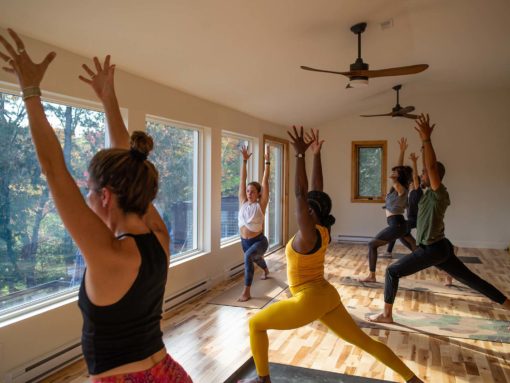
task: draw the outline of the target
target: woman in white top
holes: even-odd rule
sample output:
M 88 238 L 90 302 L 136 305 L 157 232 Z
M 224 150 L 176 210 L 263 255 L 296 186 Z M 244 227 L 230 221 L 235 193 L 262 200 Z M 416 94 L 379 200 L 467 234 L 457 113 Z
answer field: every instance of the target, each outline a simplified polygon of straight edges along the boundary
M 261 279 L 267 279 L 269 271 L 263 256 L 268 247 L 268 241 L 264 234 L 264 223 L 265 213 L 269 200 L 269 183 L 270 163 L 269 148 L 266 147 L 264 172 L 262 184 L 254 181 L 246 184 L 247 178 L 247 161 L 253 153 L 248 153 L 248 147 L 242 146 L 241 151 L 243 158 L 241 169 L 239 192 L 239 206 L 238 222 L 244 254 L 245 266 L 245 285 L 242 293 L 238 300 L 242 302 L 251 299 L 250 290 L 254 273 L 254 262 L 265 271 Z

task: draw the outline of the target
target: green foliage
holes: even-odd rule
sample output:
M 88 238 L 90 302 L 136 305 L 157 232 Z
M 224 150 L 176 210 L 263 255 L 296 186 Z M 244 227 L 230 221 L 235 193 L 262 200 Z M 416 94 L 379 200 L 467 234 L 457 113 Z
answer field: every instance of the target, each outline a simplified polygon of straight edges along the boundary
M 33 287 L 49 281 L 69 278 L 67 269 L 73 262 L 74 248 L 66 245 L 66 240 L 69 236 L 64 229 L 48 191 L 46 182 L 41 172 L 31 138 L 23 102 L 16 96 L 0 93 L 0 141 L 3 146 L 0 152 L 0 296 Z M 94 153 L 104 146 L 104 114 L 98 112 L 45 102 L 44 106 L 48 118 L 64 148 L 66 162 L 79 187 L 85 188 L 87 176 L 86 171 L 88 162 Z
M 381 196 L 382 158 L 382 148 L 367 147 L 365 148 L 360 148 L 358 154 L 359 165 L 358 169 L 359 173 L 359 196 L 366 197 L 376 197 Z

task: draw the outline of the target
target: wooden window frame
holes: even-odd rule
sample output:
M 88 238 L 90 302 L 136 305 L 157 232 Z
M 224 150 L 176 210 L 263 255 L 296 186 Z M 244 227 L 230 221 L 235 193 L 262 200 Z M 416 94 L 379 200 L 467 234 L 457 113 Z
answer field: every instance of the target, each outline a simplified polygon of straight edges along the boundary
M 387 180 L 387 141 L 352 141 L 351 160 L 351 202 L 356 203 L 384 203 L 385 200 Z M 376 197 L 363 197 L 359 196 L 358 182 L 359 178 L 358 172 L 359 166 L 359 161 L 358 154 L 359 148 L 382 148 L 381 181 L 381 195 Z
M 282 144 L 284 148 L 283 159 L 283 177 L 284 183 L 282 189 L 283 201 L 282 234 L 282 247 L 284 247 L 289 239 L 289 170 L 290 159 L 289 158 L 289 141 L 285 139 L 269 135 L 263 134 L 263 144 L 261 148 L 262 152 L 262 156 L 260 156 L 261 161 L 265 160 L 264 159 L 264 153 L 266 141 L 271 141 L 276 142 Z M 265 168 L 262 165 L 261 169 Z

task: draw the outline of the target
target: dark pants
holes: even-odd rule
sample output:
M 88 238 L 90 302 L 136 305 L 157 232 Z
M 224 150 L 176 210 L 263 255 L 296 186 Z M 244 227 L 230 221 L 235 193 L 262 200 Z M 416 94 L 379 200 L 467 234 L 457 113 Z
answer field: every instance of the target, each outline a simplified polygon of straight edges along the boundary
M 244 253 L 245 269 L 245 286 L 251 286 L 253 280 L 254 270 L 254 262 L 263 269 L 267 269 L 267 266 L 263 256 L 268 248 L 268 240 L 262 233 L 254 238 L 247 239 L 241 238 L 241 242 Z
M 505 295 L 489 283 L 479 277 L 465 266 L 454 253 L 454 247 L 448 239 L 445 238 L 430 245 L 421 245 L 413 252 L 390 265 L 386 271 L 386 275 L 384 293 L 384 301 L 389 304 L 393 304 L 398 289 L 399 279 L 402 277 L 408 276 L 432 266 L 435 266 L 450 275 L 457 280 L 486 296 L 490 299 L 500 304 L 504 303 L 506 299 Z
M 414 249 L 416 246 L 416 242 L 414 238 L 411 233 L 411 229 L 416 228 L 416 220 L 407 220 L 407 232 L 405 236 L 399 238 L 400 242 L 405 246 L 410 249 Z M 387 253 L 392 253 L 396 240 L 394 240 L 390 242 L 389 241 L 387 249 Z
M 395 240 L 402 237 L 405 237 L 408 230 L 406 222 L 403 215 L 395 215 L 387 217 L 388 227 L 379 232 L 368 244 L 369 248 L 369 266 L 370 272 L 376 272 L 377 254 L 377 249 L 382 246 L 386 245 L 387 243 Z M 407 243 L 403 242 L 411 251 L 415 249 L 414 248 L 411 243 L 405 244 Z

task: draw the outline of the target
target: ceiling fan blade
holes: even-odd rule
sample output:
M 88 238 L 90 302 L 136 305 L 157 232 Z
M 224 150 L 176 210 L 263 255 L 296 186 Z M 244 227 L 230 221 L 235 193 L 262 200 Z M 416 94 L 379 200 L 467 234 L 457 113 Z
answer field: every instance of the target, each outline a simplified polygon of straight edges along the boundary
M 416 65 L 401 67 L 390 68 L 377 70 L 358 70 L 347 72 L 337 72 L 350 77 L 352 76 L 356 76 L 372 78 L 378 77 L 407 75 L 419 73 L 427 69 L 430 66 L 427 64 L 420 64 Z
M 420 116 L 412 114 L 403 114 L 402 117 L 403 117 L 415 120 L 416 119 Z
M 392 116 L 395 114 L 392 112 L 390 113 L 382 114 L 366 115 L 359 115 L 362 117 L 369 117 L 386 116 Z
M 341 72 L 326 70 L 319 69 L 313 68 L 306 66 L 300 66 L 300 68 L 305 70 L 319 72 L 336 74 L 340 74 L 348 77 L 350 72 Z

